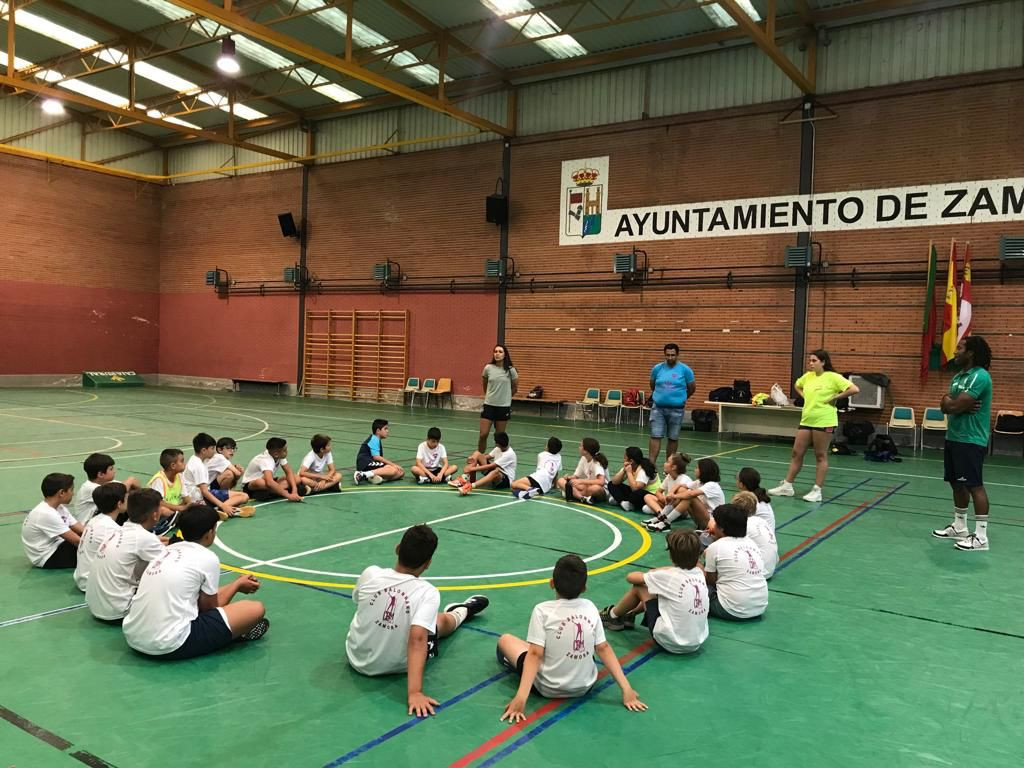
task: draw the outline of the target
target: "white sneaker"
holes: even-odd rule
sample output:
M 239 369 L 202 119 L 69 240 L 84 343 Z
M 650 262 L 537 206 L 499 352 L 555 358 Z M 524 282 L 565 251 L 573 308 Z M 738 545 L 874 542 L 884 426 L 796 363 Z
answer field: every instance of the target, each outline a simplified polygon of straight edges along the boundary
M 373 473 L 369 479 L 370 484 L 378 485 L 384 482 L 383 478 L 380 476 Z
M 820 487 L 815 485 L 809 492 L 802 497 L 804 501 L 811 502 L 822 502 L 822 495 Z
M 941 539 L 962 540 L 967 538 L 971 534 L 967 528 L 957 529 L 952 523 L 941 529 L 932 530 L 932 536 Z
M 652 509 L 646 504 L 644 504 L 641 511 L 645 514 L 649 515 L 653 515 L 654 514 Z
M 641 520 L 641 524 L 645 526 L 655 523 L 662 519 L 660 515 L 655 515 L 642 521 Z
M 420 476 L 418 479 L 418 484 L 425 484 L 430 483 L 430 478 L 426 476 Z
M 355 471 L 353 474 L 353 480 L 356 485 L 361 484 L 362 480 L 362 471 Z
M 772 496 L 794 496 L 795 492 L 792 484 L 784 480 L 780 485 L 768 490 L 768 494 Z
M 622 501 L 620 505 L 623 510 L 628 512 L 633 511 L 633 506 L 631 502 L 627 501 Z
M 989 543 L 987 539 L 981 539 L 975 534 L 969 534 L 965 539 L 955 542 L 956 549 L 964 551 L 989 551 Z

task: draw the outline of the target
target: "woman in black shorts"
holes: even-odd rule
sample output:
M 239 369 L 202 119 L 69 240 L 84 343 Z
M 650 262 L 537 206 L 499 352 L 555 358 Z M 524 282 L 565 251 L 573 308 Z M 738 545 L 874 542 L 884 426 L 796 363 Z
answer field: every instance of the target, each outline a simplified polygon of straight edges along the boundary
M 488 437 L 493 423 L 496 432 L 504 432 L 511 415 L 512 398 L 517 392 L 518 373 L 512 363 L 507 348 L 498 343 L 494 348 L 491 362 L 484 366 L 482 379 L 485 396 L 480 418 L 480 427 L 478 443 L 478 451 L 486 452 Z

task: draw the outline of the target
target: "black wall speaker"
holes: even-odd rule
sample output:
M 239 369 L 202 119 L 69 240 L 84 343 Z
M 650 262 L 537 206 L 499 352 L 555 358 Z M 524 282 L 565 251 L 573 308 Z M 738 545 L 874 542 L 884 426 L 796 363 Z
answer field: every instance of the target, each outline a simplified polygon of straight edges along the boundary
M 281 231 L 284 237 L 291 237 L 295 238 L 299 237 L 299 231 L 295 223 L 292 213 L 291 212 L 278 214 L 278 218 Z
M 502 225 L 508 223 L 508 200 L 505 195 L 491 195 L 486 198 L 486 222 Z

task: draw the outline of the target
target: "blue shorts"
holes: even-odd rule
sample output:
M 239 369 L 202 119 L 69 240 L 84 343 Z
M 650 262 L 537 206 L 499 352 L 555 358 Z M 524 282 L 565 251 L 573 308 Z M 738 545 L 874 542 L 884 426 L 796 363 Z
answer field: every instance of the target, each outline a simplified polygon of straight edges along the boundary
M 229 497 L 229 492 L 218 488 L 214 488 L 209 486 L 209 492 L 217 499 L 222 502 L 226 502 Z
M 174 660 L 181 660 L 209 654 L 228 646 L 233 642 L 232 633 L 225 620 L 222 609 L 217 608 L 199 614 L 191 623 L 190 632 L 186 640 L 178 649 L 158 657 L 163 659 Z
M 662 408 L 655 404 L 650 410 L 650 436 L 658 440 L 667 436 L 669 440 L 677 440 L 683 419 L 684 406 Z

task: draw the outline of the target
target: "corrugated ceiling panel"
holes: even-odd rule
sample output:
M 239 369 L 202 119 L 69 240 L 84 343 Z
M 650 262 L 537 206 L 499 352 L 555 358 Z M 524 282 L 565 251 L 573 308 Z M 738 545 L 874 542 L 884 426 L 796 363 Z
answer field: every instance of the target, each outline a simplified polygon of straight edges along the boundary
M 28 137 L 6 142 L 16 146 L 78 159 L 81 153 L 81 129 L 79 124 L 72 122 L 65 125 L 59 124 L 69 119 L 67 116 L 48 116 L 41 111 L 38 100 L 31 100 L 15 97 L 0 98 L 0 139 L 8 139 L 17 135 L 42 128 L 47 129 Z
M 306 152 L 306 135 L 295 126 L 247 139 L 250 143 L 255 144 L 296 156 L 303 156 Z M 261 163 L 276 160 L 272 156 L 250 150 L 240 149 L 236 152 L 237 164 Z M 296 167 L 292 164 L 279 164 L 259 166 L 238 171 L 239 175 L 265 172 Z
M 410 140 L 457 134 L 468 134 L 460 137 L 414 144 L 401 147 L 400 152 L 420 151 L 465 144 L 477 143 L 498 140 L 498 136 L 488 132 L 478 132 L 473 126 L 438 112 L 417 106 L 399 109 L 399 133 L 396 140 Z M 456 107 L 502 125 L 507 122 L 507 94 L 502 90 L 458 102 Z
M 145 153 L 145 154 L 106 164 L 108 167 L 121 169 L 139 173 L 154 175 L 158 175 L 162 174 L 162 154 L 160 150 Z
M 168 163 L 169 173 L 173 174 L 233 165 L 233 159 L 232 148 L 226 145 L 215 143 L 204 143 L 173 149 L 169 153 Z M 171 180 L 175 184 L 192 182 L 224 177 L 224 175 L 213 173 L 185 177 Z
M 351 150 L 385 143 L 392 138 L 398 128 L 398 109 L 387 109 L 365 113 L 359 113 L 345 117 L 316 123 L 316 150 L 317 154 Z M 318 164 L 339 162 L 386 155 L 384 150 L 339 155 L 318 160 Z
M 86 159 L 90 161 L 96 161 L 118 156 L 141 150 L 154 148 L 152 143 L 126 133 L 122 130 L 106 130 L 88 134 L 86 138 Z
M 659 62 L 650 65 L 650 117 L 656 117 L 748 105 L 799 97 L 799 90 L 766 55 L 751 44 Z M 801 68 L 804 64 L 804 53 L 792 44 L 782 48 L 787 56 Z
M 936 12 L 894 18 L 830 31 L 831 41 L 820 56 L 819 91 L 825 93 L 1002 68 L 1018 67 L 1024 64 L 1024 4 L 1017 0 L 947 9 Z
M 643 90 L 643 67 L 629 67 L 568 78 L 537 83 L 522 87 L 519 92 L 518 134 L 525 135 L 550 132 L 637 120 L 641 117 Z

